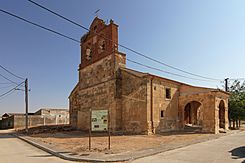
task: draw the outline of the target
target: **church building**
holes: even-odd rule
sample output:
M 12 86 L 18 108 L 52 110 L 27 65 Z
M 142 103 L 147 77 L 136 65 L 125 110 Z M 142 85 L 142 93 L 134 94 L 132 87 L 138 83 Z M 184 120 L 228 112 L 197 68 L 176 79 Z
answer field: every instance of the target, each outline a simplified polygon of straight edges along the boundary
M 187 84 L 151 74 L 142 72 L 127 68 L 126 63 L 126 54 L 118 51 L 118 25 L 111 20 L 108 25 L 102 20 L 96 17 L 93 21 L 90 27 L 90 31 L 81 38 L 81 62 L 79 66 L 79 80 L 77 84 L 70 94 L 69 99 L 70 123 L 74 128 L 86 131 L 89 129 L 90 119 L 90 110 L 108 110 L 110 114 L 110 128 L 113 133 L 144 134 L 153 134 L 163 132 L 178 130 L 182 130 L 188 127 L 197 127 L 203 132 L 218 133 L 220 129 L 228 130 L 228 101 L 229 93 L 218 89 L 207 88 L 192 86 Z

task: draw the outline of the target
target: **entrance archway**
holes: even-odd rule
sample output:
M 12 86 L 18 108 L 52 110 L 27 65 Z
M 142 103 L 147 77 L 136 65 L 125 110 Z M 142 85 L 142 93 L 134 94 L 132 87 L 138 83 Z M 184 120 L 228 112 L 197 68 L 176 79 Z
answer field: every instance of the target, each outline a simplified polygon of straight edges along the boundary
M 225 104 L 223 100 L 221 100 L 219 104 L 219 127 L 225 129 Z
M 184 121 L 185 125 L 196 126 L 201 126 L 202 124 L 202 119 L 203 121 L 201 109 L 202 104 L 200 102 L 194 101 L 190 101 L 192 102 L 187 103 L 184 110 Z

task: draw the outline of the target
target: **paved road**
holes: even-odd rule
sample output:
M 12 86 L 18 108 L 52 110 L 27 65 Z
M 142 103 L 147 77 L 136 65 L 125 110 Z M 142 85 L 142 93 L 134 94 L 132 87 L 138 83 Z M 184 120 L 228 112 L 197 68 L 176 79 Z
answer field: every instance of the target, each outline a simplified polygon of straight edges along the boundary
M 198 162 L 205 163 L 222 163 L 237 162 L 241 162 L 245 163 L 245 131 L 240 133 L 219 138 L 219 139 L 214 140 L 197 144 L 174 150 L 148 157 L 147 157 L 133 161 L 133 163 L 189 163 Z M 71 162 L 60 159 L 38 149 L 12 136 L 7 134 L 0 131 L 0 163 L 16 163 L 14 162 L 23 163 L 71 163 Z
M 16 138 L 10 135 L 3 133 L 3 131 L 0 131 L 0 163 L 71 163 L 68 161 L 66 161 L 56 157 L 52 156 L 51 155 L 36 148 Z
M 200 163 L 227 163 L 240 162 L 245 163 L 245 131 L 244 131 L 240 133 L 227 136 L 217 139 L 206 142 L 201 143 L 192 145 L 182 148 L 174 150 L 148 157 L 143 158 L 133 161 L 133 163 L 195 163 L 193 162 Z

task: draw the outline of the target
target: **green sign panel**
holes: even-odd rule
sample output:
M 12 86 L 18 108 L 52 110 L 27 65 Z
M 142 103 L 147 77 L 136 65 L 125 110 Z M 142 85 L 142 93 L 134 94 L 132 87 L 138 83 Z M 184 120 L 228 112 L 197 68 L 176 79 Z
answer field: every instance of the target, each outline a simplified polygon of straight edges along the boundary
M 92 110 L 91 121 L 92 131 L 107 131 L 108 127 L 108 110 Z

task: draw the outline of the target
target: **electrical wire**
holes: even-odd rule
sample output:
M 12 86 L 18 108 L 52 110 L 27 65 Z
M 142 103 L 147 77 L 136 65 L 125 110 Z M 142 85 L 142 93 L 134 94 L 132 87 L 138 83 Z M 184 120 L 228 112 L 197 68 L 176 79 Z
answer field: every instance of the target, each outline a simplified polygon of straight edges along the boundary
M 27 0 L 30 2 L 46 10 L 59 17 L 66 20 L 67 21 L 80 27 L 84 29 L 89 31 L 89 29 L 77 23 L 76 22 L 69 19 L 51 10 L 35 2 L 31 0 Z
M 157 68 L 143 64 L 129 59 L 125 59 L 130 62 L 144 67 L 155 70 L 165 73 L 176 76 L 185 78 L 195 80 L 209 82 L 218 82 L 216 81 L 206 80 L 194 78 L 188 77 L 178 74 L 162 70 L 162 69 Z
M 13 86 L 12 83 L 11 85 L 0 87 L 0 89 L 3 89 L 8 88 Z
M 52 29 L 47 28 L 40 25 L 32 22 L 28 20 L 11 13 L 3 10 L 1 8 L 0 11 L 1 11 L 9 15 L 24 21 L 30 24 L 41 28 L 53 33 L 58 34 L 65 37 L 66 38 L 70 39 L 71 37 L 65 35 L 61 33 L 57 32 Z M 166 73 L 177 76 L 186 78 L 196 80 L 202 81 L 206 81 L 210 82 L 211 80 L 210 81 L 208 80 L 198 79 L 189 77 L 182 75 L 177 74 L 162 70 L 158 68 L 150 67 L 152 66 L 145 65 L 141 63 L 139 63 L 135 61 L 133 61 L 129 59 L 127 59 L 128 61 L 133 62 L 136 64 L 140 64 L 142 66 L 153 69 Z M 15 84 L 16 84 L 18 83 L 14 82 L 11 80 L 7 78 L 0 74 L 0 76 L 1 76 L 7 80 Z M 73 41 L 78 42 L 80 43 L 81 42 L 72 38 Z M 216 82 L 219 81 L 221 80 L 216 80 Z
M 201 78 L 210 80 L 219 81 L 221 80 L 219 79 L 218 79 L 207 77 L 200 75 L 189 72 L 175 67 L 165 63 L 153 58 L 149 57 L 149 56 L 135 50 L 124 45 L 118 43 L 114 43 L 121 47 L 130 51 L 140 56 L 155 62 L 159 64 L 163 65 L 170 68 L 181 72 L 184 73 Z M 37 6 L 57 16 L 73 24 L 82 28 L 99 36 L 99 37 L 103 37 L 103 38 L 108 40 L 112 42 L 114 41 L 109 38 L 102 36 L 95 32 L 90 30 L 84 26 L 77 23 L 58 13 L 53 11 L 54 10 L 49 9 L 46 7 L 34 1 L 30 0 L 28 0 L 28 1 Z
M 24 78 L 17 75 L 13 73 L 1 65 L 0 66 L 0 67 L 10 74 L 16 77 L 17 78 L 21 79 L 22 80 L 26 80 Z
M 228 78 L 228 80 L 245 80 L 245 78 Z
M 7 80 L 16 85 L 18 85 L 18 83 L 13 81 L 10 79 L 1 74 L 0 75 L 0 76 Z
M 59 32 L 55 31 L 51 29 L 38 24 L 30 21 L 26 19 L 11 13 L 2 9 L 0 9 L 0 11 L 11 16 L 19 19 L 23 21 L 38 27 L 50 32 L 54 33 L 58 35 L 66 38 L 75 42 L 80 43 L 80 41 L 66 35 L 62 34 Z
M 0 100 L 1 100 L 14 93 L 15 92 L 17 91 L 15 90 L 12 91 L 4 96 L 0 98 Z
M 25 81 L 22 82 L 18 84 L 18 85 L 6 92 L 0 95 L 0 99 L 1 98 L 6 95 L 15 90 L 25 82 Z

